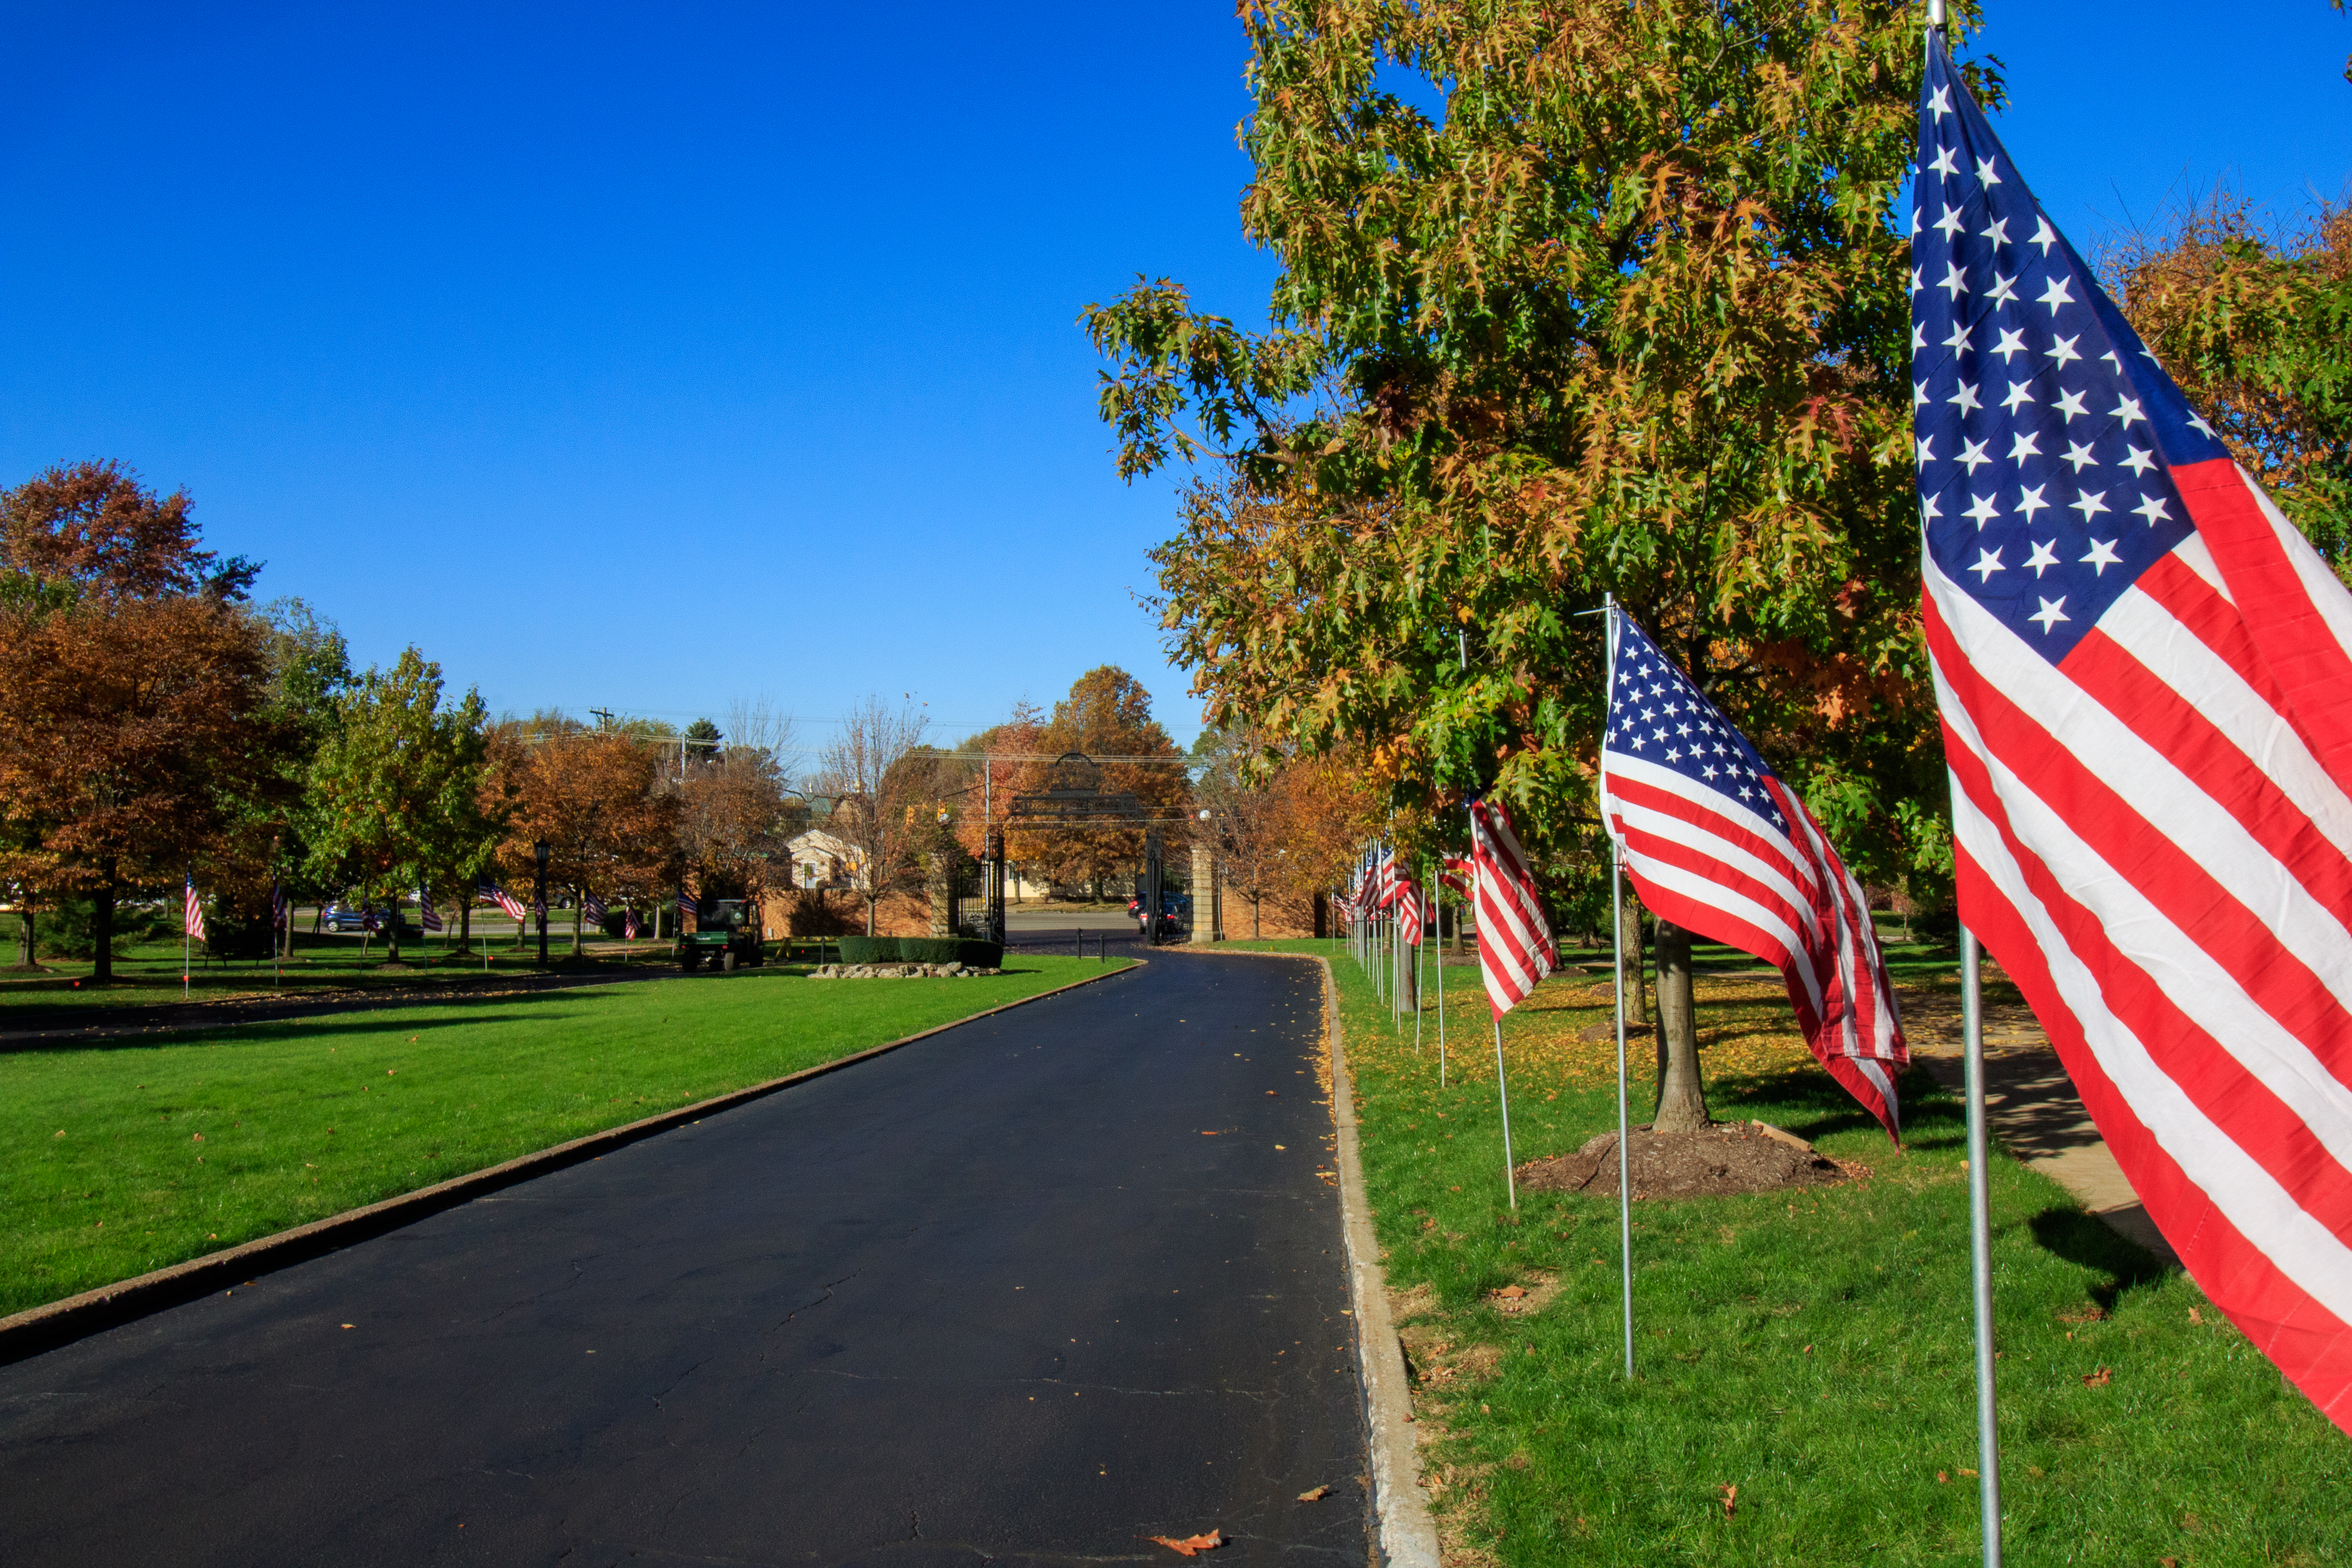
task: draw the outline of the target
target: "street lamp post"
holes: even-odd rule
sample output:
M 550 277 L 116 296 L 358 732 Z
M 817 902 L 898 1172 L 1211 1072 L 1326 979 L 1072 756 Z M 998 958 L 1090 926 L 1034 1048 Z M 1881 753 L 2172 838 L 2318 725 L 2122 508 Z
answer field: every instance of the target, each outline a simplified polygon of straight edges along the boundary
M 547 840 L 541 839 L 534 843 L 532 852 L 535 868 L 535 907 L 538 932 L 539 963 L 543 970 L 548 964 L 548 931 L 546 900 L 546 874 L 551 856 L 551 847 Z

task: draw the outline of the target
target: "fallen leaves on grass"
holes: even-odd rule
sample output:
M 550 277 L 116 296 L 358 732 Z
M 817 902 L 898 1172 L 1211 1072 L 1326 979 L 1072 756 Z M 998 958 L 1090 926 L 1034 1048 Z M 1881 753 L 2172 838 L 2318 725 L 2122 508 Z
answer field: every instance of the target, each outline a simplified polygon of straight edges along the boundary
M 2105 1386 L 2111 1380 L 2112 1374 L 2109 1367 L 2100 1366 L 2095 1373 L 2083 1375 L 2082 1381 L 2086 1387 L 2097 1387 Z
M 1735 1516 L 1737 1497 L 1739 1489 L 1737 1484 L 1726 1484 L 1718 1488 L 1725 1518 L 1728 1520 Z
M 1215 1550 L 1223 1544 L 1220 1530 L 1213 1530 L 1205 1534 L 1197 1534 L 1181 1540 L 1165 1536 L 1154 1536 L 1147 1538 L 1154 1542 L 1167 1547 L 1181 1555 L 1191 1557 L 1201 1552 Z
M 1319 1485 L 1299 1494 L 1297 1500 L 1303 1502 L 1311 1502 L 1319 1500 L 1329 1494 L 1331 1489 L 1327 1485 Z

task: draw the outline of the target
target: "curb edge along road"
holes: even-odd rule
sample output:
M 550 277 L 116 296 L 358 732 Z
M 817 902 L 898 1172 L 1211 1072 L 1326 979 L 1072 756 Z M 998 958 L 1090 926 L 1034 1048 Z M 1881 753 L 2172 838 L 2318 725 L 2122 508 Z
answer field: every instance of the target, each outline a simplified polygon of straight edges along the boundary
M 206 1295 L 226 1281 L 232 1287 L 264 1271 L 274 1271 L 384 1234 L 478 1196 L 751 1101 L 969 1024 L 1128 973 L 1125 967 L 1081 979 L 790 1074 L 538 1151 L 474 1172 L 154 1271 L 0 1318 L 0 1365 L 11 1363 Z
M 1350 1079 L 1345 1058 L 1336 981 L 1328 958 L 1314 954 L 1217 951 L 1212 947 L 1202 956 L 1306 959 L 1321 966 L 1327 1035 L 1331 1046 L 1332 1108 L 1338 1132 L 1342 1217 L 1357 1332 L 1360 1373 L 1365 1402 L 1375 1507 L 1381 1553 L 1391 1568 L 1440 1568 L 1439 1542 L 1421 1479 L 1407 1378 L 1401 1342 L 1391 1321 L 1388 1293 L 1361 1170 Z

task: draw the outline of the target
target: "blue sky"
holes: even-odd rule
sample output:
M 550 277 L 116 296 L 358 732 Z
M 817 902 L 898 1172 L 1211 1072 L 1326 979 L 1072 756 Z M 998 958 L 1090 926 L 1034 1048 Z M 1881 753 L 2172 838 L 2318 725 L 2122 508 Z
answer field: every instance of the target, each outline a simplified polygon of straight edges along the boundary
M 1118 662 L 1143 679 L 1181 741 L 1198 718 L 1134 594 L 1149 585 L 1143 550 L 1170 531 L 1171 488 L 1118 482 L 1094 408 L 1096 367 L 1074 318 L 1142 272 L 1177 276 L 1204 305 L 1255 322 L 1273 268 L 1237 236 L 1244 48 L 1228 4 L 834 6 L 204 4 L 8 4 L 0 8 L 0 484 L 60 460 L 111 456 L 193 495 L 211 542 L 268 561 L 260 592 L 310 598 L 374 662 L 414 642 L 500 709 L 601 706 L 683 720 L 761 696 L 802 718 L 804 742 L 866 692 L 914 692 L 950 735 L 996 720 L 1023 696 L 1048 703 L 1091 665 Z M 2222 176 L 2279 205 L 2344 193 L 2352 175 L 2352 26 L 2317 0 L 2262 0 L 2219 16 L 2179 4 L 2056 6 L 1995 0 L 1979 47 L 2003 58 L 2013 101 L 2000 128 L 2031 182 L 2078 245 Z

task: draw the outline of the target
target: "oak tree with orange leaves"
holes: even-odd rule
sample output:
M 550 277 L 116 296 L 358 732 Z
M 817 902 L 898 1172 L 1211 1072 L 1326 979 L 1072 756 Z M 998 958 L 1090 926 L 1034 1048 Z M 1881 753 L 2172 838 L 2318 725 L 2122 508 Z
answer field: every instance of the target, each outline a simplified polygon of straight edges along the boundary
M 240 602 L 258 568 L 202 549 L 184 492 L 161 498 L 119 464 L 90 462 L 52 468 L 0 495 L 0 870 L 28 905 L 40 894 L 79 891 L 92 898 L 96 984 L 111 980 L 117 902 L 126 891 L 176 887 L 185 870 L 252 856 L 228 841 L 243 808 L 276 796 L 287 738 L 269 712 L 265 627 Z

